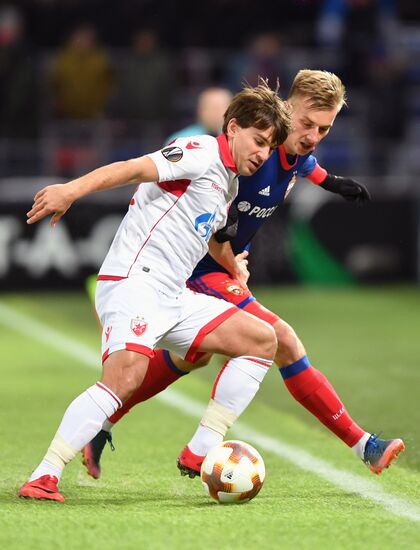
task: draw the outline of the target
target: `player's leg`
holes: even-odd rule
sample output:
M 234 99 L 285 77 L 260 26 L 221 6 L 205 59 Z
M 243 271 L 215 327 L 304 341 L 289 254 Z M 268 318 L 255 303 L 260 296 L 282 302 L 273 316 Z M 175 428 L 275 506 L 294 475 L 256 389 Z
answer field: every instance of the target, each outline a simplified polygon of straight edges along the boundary
M 117 412 L 109 418 L 109 426 L 111 427 L 115 424 L 136 405 L 151 398 L 161 392 L 181 377 L 196 369 L 207 365 L 211 358 L 212 354 L 208 353 L 198 354 L 197 360 L 187 361 L 166 350 L 160 349 L 155 351 L 155 356 L 150 360 L 146 375 L 142 384 L 135 390 L 131 396 Z
M 390 440 L 379 440 L 375 434 L 371 434 L 362 429 L 352 418 L 333 387 L 325 376 L 311 365 L 307 356 L 304 346 L 290 325 L 255 301 L 248 304 L 244 310 L 271 323 L 276 333 L 278 345 L 275 360 L 287 389 L 293 397 L 347 445 L 352 448 L 356 455 L 366 462 L 374 473 L 380 473 L 382 469 L 389 466 L 392 461 L 405 447 L 400 439 Z
M 64 468 L 89 441 L 100 431 L 105 420 L 115 412 L 121 405 L 123 400 L 127 399 L 137 385 L 141 383 L 147 369 L 148 357 L 131 351 L 120 350 L 110 355 L 105 361 L 101 380 L 77 397 L 69 406 L 65 412 L 61 422 L 44 458 L 20 490 L 19 495 L 26 498 L 45 499 L 60 501 L 64 500 L 57 487 Z
M 82 461 L 89 475 L 95 479 L 99 479 L 101 475 L 101 466 L 100 462 L 103 450 L 108 442 L 112 450 L 116 450 L 113 444 L 112 431 L 113 427 L 117 423 L 136 405 L 151 398 L 162 391 L 177 380 L 191 371 L 207 365 L 211 358 L 211 354 L 197 354 L 197 359 L 192 358 L 194 362 L 187 361 L 166 350 L 157 349 L 154 357 L 150 359 L 148 368 L 143 383 L 134 391 L 130 397 L 115 413 L 105 420 L 101 430 L 98 433 L 82 450 Z
M 166 350 L 161 349 L 156 351 L 155 356 L 151 358 L 145 378 L 141 386 L 137 388 L 128 401 L 105 423 L 104 428 L 107 432 L 126 414 L 130 411 L 132 407 L 156 395 L 181 377 L 195 369 L 205 366 L 209 363 L 212 354 L 201 352 L 190 354 L 186 360 Z M 187 285 L 195 292 L 217 297 L 240 307 L 254 299 L 249 292 L 241 288 L 237 280 L 233 279 L 223 272 L 215 272 L 197 278 Z M 92 296 L 94 279 L 89 279 L 87 283 L 90 297 Z M 106 440 L 104 437 L 104 445 Z
M 208 364 L 211 358 L 212 353 L 196 353 L 189 356 L 187 361 L 174 353 L 161 349 L 156 351 L 155 356 L 151 358 L 145 378 L 141 386 L 135 390 L 130 398 L 116 413 L 106 420 L 101 431 L 83 449 L 83 462 L 89 475 L 98 480 L 101 475 L 101 469 L 100 460 L 104 449 L 108 441 L 113 451 L 112 428 L 118 422 L 136 405 L 158 394 L 181 377 L 195 369 L 202 367 Z M 242 288 L 237 280 L 233 279 L 223 272 L 216 272 L 207 274 L 187 284 L 195 292 L 217 297 L 240 307 L 244 306 L 250 300 L 254 299 L 250 293 Z M 97 281 L 91 278 L 87 282 L 88 293 L 92 300 Z
M 98 285 L 97 302 L 99 316 L 103 327 L 102 344 L 103 373 L 100 382 L 89 388 L 72 402 L 66 411 L 56 434 L 44 458 L 31 476 L 29 482 L 24 485 L 19 492 L 20 496 L 32 498 L 45 498 L 55 500 L 64 500 L 56 488 L 64 467 L 101 429 L 106 419 L 111 416 L 142 382 L 146 373 L 149 359 L 154 354 L 153 349 L 158 338 L 156 331 L 168 330 L 177 317 L 176 308 L 171 312 L 163 312 L 160 306 L 160 294 L 152 288 L 141 284 L 142 292 L 137 291 L 138 281 L 128 279 L 120 282 L 104 282 Z M 140 320 L 137 311 L 142 311 L 148 320 Z
M 274 332 L 271 326 L 244 312 L 235 308 L 236 313 L 220 322 L 220 317 L 215 317 L 203 325 L 201 316 L 213 314 L 211 302 L 206 302 L 206 306 L 193 317 L 194 322 L 200 320 L 202 328 L 195 337 L 187 353 L 186 359 L 197 351 L 218 353 L 231 357 L 226 363 L 216 382 L 208 407 L 195 434 L 184 450 L 179 460 L 179 466 L 182 471 L 192 476 L 198 473 L 200 464 L 210 448 L 222 441 L 227 430 L 252 400 L 273 361 L 277 345 Z M 180 331 L 184 330 L 183 337 L 179 337 L 180 347 L 186 343 L 185 334 L 188 330 L 188 322 L 182 324 Z M 215 306 L 226 307 L 226 302 L 219 300 L 213 300 Z M 178 349 L 179 355 L 183 355 L 182 349 Z M 176 346 L 172 346 L 173 351 L 177 351 Z

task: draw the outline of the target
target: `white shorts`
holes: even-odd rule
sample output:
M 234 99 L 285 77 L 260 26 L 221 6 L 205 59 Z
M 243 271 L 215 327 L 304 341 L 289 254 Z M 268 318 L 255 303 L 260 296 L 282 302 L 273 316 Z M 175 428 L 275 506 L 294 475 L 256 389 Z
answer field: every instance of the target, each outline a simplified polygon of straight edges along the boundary
M 193 363 L 201 343 L 205 336 L 238 310 L 235 306 L 224 300 L 194 292 L 185 287 L 184 291 L 176 297 L 167 295 L 165 287 L 158 286 L 149 275 L 139 275 L 116 281 L 104 280 L 97 281 L 96 298 L 96 309 L 103 328 L 102 335 L 102 362 L 113 352 L 124 349 L 141 353 L 152 358 L 157 347 L 172 351 L 179 356 Z

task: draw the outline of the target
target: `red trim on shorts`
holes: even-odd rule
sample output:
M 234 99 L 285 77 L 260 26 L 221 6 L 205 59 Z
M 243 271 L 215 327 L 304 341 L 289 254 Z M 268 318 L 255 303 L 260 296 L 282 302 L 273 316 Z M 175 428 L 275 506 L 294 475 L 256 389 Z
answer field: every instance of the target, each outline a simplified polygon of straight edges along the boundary
M 227 360 L 220 371 L 216 379 L 212 390 L 211 399 L 214 399 L 218 383 L 221 376 L 228 364 L 229 360 Z
M 155 354 L 153 350 L 152 349 L 142 345 L 133 343 L 126 343 L 125 345 L 125 349 L 129 351 L 132 351 L 145 355 L 150 358 L 153 358 Z M 102 363 L 106 362 L 105 361 L 109 356 L 109 349 L 110 348 L 106 349 L 102 356 Z
M 213 319 L 201 328 L 196 336 L 185 357 L 185 361 L 194 363 L 196 353 L 198 352 L 198 349 L 205 336 L 211 332 L 232 315 L 240 310 L 234 306 L 225 311 Z
M 124 348 L 128 351 L 133 351 L 141 354 L 146 356 L 150 358 L 154 357 L 155 353 L 152 349 L 146 346 L 138 344 L 132 343 L 126 343 Z
M 259 360 L 252 357 L 244 356 L 243 359 L 250 361 L 268 368 L 270 368 L 272 361 L 268 360 L 264 361 L 265 360 Z
M 280 318 L 278 315 L 272 312 L 263 306 L 257 301 L 252 301 L 245 305 L 242 309 L 243 310 L 264 321 L 265 321 L 271 325 L 274 325 Z
M 327 171 L 319 165 L 317 163 L 314 169 L 311 173 L 306 176 L 313 184 L 318 185 L 324 181 L 327 175 Z
M 118 404 L 118 408 L 122 406 L 122 403 L 116 395 L 109 389 L 101 383 L 100 382 L 96 382 L 96 385 L 101 389 L 108 393 L 116 402 Z
M 162 189 L 178 197 L 179 198 L 184 194 L 191 182 L 191 180 L 185 179 L 180 180 L 176 180 L 161 182 L 157 182 L 157 185 Z
M 135 258 L 128 271 L 127 276 L 127 278 L 130 274 L 131 269 L 132 269 L 145 245 L 146 245 L 151 236 L 153 231 L 161 220 L 168 214 L 173 207 L 177 205 L 177 203 L 181 197 L 183 195 L 177 195 L 177 199 L 175 201 L 162 215 L 156 222 L 152 228 L 151 229 L 148 236 L 143 243 L 138 252 Z M 186 180 L 179 180 L 182 181 L 188 181 Z M 184 192 L 186 189 L 185 187 Z
M 222 162 L 226 168 L 230 169 L 236 174 L 238 174 L 238 170 L 229 147 L 227 137 L 223 132 L 216 139 L 218 143 Z
M 98 275 L 97 280 L 108 280 L 117 281 L 125 279 L 127 279 L 127 277 L 123 276 L 104 275 L 103 275 Z

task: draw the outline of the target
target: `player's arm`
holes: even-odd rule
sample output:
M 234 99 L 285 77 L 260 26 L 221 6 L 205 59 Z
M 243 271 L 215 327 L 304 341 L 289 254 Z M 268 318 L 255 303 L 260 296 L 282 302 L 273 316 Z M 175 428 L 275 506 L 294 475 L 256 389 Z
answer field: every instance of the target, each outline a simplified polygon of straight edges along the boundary
M 331 174 L 327 174 L 325 179 L 318 185 L 328 191 L 341 195 L 345 200 L 362 204 L 371 201 L 371 197 L 369 191 L 363 184 L 351 178 L 338 176 Z
M 299 175 L 307 178 L 313 183 L 328 191 L 341 195 L 346 200 L 362 204 L 371 200 L 370 194 L 367 188 L 359 182 L 351 178 L 338 176 L 329 173 L 317 163 L 316 159 L 313 155 L 309 155 L 305 162 L 299 171 Z
M 237 279 L 241 286 L 245 289 L 247 289 L 247 282 L 250 276 L 247 266 L 249 261 L 245 258 L 249 255 L 247 250 L 235 256 L 229 241 L 218 243 L 214 235 L 209 242 L 209 253 L 217 263 L 226 269 L 233 278 Z
M 221 229 L 215 233 L 214 237 L 218 243 L 223 243 L 228 241 L 232 241 L 237 235 L 238 230 L 239 214 L 238 210 L 235 204 L 236 203 L 232 203 L 229 208 L 227 220 L 226 225 Z
M 136 183 L 148 181 L 155 181 L 159 179 L 159 174 L 156 166 L 152 159 L 147 156 L 114 163 L 99 168 L 81 177 L 67 183 L 48 186 L 39 191 L 35 196 L 31 210 L 27 214 L 27 223 L 32 224 L 37 222 L 49 215 L 52 215 L 50 224 L 54 226 L 76 200 L 95 192 L 102 191 L 122 186 L 131 183 Z

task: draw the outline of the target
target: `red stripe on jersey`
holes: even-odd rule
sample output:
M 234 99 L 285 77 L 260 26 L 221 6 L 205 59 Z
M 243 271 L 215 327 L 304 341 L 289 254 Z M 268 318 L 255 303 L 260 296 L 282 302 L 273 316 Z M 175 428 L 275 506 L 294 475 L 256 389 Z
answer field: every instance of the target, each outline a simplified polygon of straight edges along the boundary
M 213 319 L 208 323 L 202 327 L 197 334 L 194 340 L 185 357 L 186 362 L 194 362 L 194 359 L 200 345 L 206 335 L 211 332 L 216 328 L 223 322 L 233 314 L 240 310 L 236 307 L 232 307 L 219 315 Z
M 238 174 L 238 170 L 235 162 L 230 151 L 226 135 L 223 133 L 216 138 L 219 146 L 220 156 L 221 154 L 221 159 L 225 167 L 231 170 L 236 174 Z
M 157 185 L 162 189 L 178 197 L 180 197 L 184 194 L 191 182 L 191 180 L 172 180 L 174 181 L 158 182 L 157 181 Z
M 118 405 L 118 407 L 122 407 L 122 403 L 118 397 L 108 388 L 101 383 L 100 382 L 96 382 L 96 385 L 101 389 L 108 393 L 116 402 Z
M 124 276 L 123 276 L 101 275 L 100 274 L 97 278 L 98 282 L 100 280 L 106 280 L 117 281 L 122 280 L 128 278 Z
M 310 174 L 306 176 L 310 181 L 316 185 L 318 185 L 324 181 L 327 175 L 327 171 L 323 168 L 317 164 L 316 164 L 314 169 Z
M 184 187 L 182 193 L 179 193 L 167 190 L 177 196 L 177 198 L 175 201 L 161 217 L 159 218 L 151 229 L 148 236 L 140 248 L 135 258 L 128 271 L 127 276 L 128 277 L 141 252 L 145 246 L 152 235 L 154 230 L 159 223 L 170 211 L 176 205 L 178 201 L 186 190 L 188 186 L 191 182 L 191 180 L 177 180 L 170 182 L 158 182 L 159 186 L 166 183 L 180 183 L 184 182 Z M 179 186 L 178 191 L 182 190 Z M 185 185 L 186 181 L 189 183 Z

